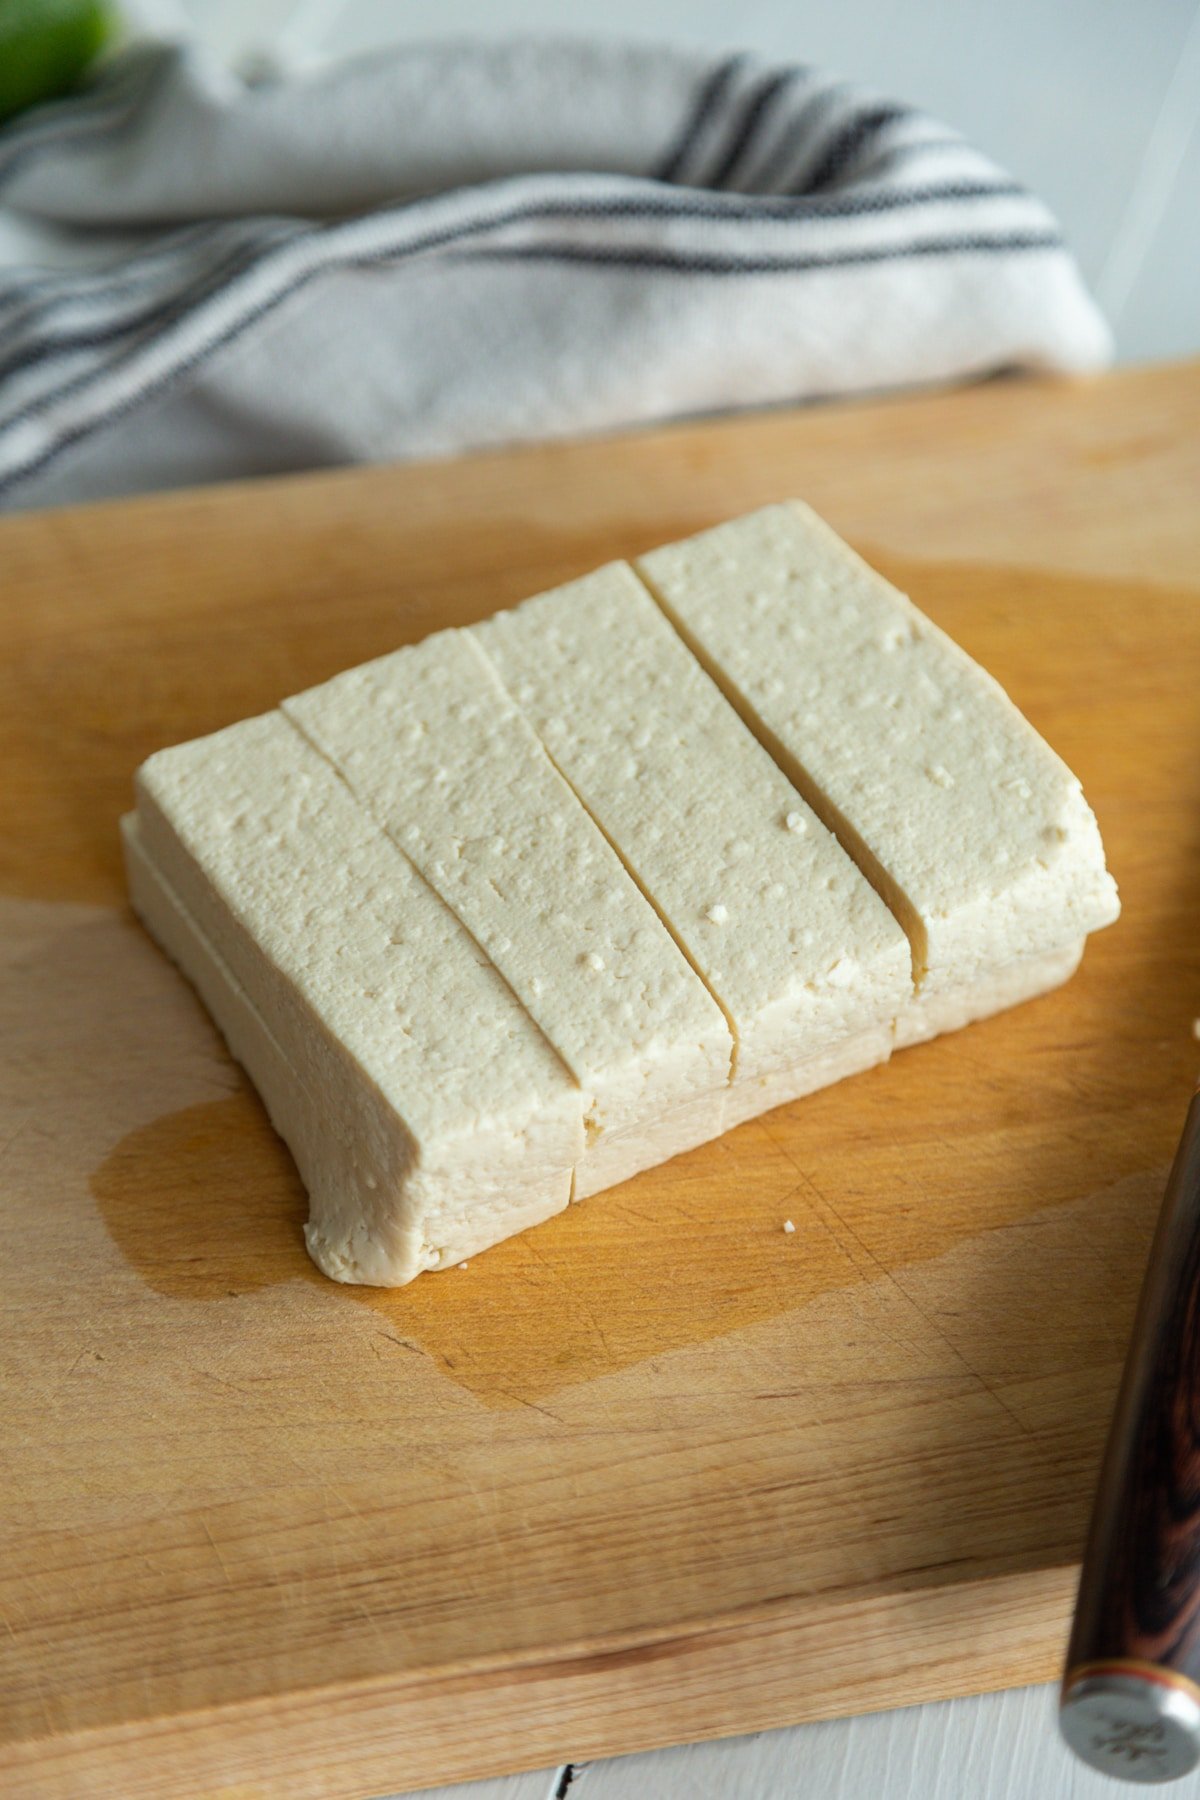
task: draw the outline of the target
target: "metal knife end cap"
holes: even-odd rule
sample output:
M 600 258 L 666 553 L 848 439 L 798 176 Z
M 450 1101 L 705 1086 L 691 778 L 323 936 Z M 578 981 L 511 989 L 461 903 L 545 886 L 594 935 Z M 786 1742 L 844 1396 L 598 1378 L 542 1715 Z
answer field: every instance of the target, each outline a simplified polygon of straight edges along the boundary
M 1059 1714 L 1060 1730 L 1069 1747 L 1086 1763 L 1111 1777 L 1142 1783 L 1167 1782 L 1191 1772 L 1200 1762 L 1200 1694 L 1186 1678 L 1176 1678 L 1168 1671 L 1117 1662 L 1089 1665 L 1069 1675 L 1063 1687 Z

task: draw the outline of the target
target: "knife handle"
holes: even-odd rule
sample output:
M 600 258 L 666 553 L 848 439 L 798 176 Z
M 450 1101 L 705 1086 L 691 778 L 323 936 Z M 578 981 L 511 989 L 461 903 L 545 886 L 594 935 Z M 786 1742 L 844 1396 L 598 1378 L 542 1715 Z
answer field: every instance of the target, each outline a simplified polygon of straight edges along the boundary
M 1067 1742 L 1085 1761 L 1110 1775 L 1150 1783 L 1184 1775 L 1200 1761 L 1200 1097 L 1193 1097 L 1155 1233 L 1095 1500 L 1060 1699 L 1060 1725 Z

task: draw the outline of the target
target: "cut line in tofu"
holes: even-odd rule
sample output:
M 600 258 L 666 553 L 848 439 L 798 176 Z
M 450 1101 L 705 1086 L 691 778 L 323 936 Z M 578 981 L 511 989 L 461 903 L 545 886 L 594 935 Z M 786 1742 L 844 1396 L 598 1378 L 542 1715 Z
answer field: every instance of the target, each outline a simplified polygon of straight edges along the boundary
M 617 852 L 729 1019 L 736 1039 L 727 1122 L 751 1116 L 858 1067 L 884 1060 L 890 1052 L 894 1018 L 912 990 L 906 937 L 878 896 L 701 669 L 627 564 L 614 564 L 469 629 L 507 691 L 537 732 L 555 764 Z
M 1077 964 L 1087 933 L 1111 922 L 1120 910 L 1094 817 L 1076 779 L 989 675 L 800 503 L 788 501 L 642 556 L 635 567 L 672 625 L 773 758 L 798 786 L 904 925 L 912 947 L 916 991 L 898 1019 L 897 1044 L 918 1041 L 1056 984 Z
M 315 1262 L 338 1281 L 401 1285 L 425 1268 L 445 1266 L 564 1208 L 583 1145 L 583 1094 L 546 1039 L 458 921 L 403 855 L 361 811 L 343 782 L 280 714 L 273 714 L 153 756 L 137 774 L 138 813 L 131 860 L 149 923 L 196 983 L 257 1083 L 269 1057 L 240 1008 L 249 1007 L 295 1077 L 296 1096 L 284 1103 L 277 1068 L 261 1076 L 273 1117 L 305 1172 L 312 1208 L 306 1238 Z M 222 999 L 224 970 L 238 989 Z
M 467 633 L 451 629 L 358 668 L 282 703 L 284 713 L 341 776 L 364 809 L 407 856 L 482 948 L 567 1066 L 585 1094 L 587 1144 L 574 1181 L 580 1199 L 721 1133 L 732 1046 L 722 1013 L 497 680 L 487 660 Z

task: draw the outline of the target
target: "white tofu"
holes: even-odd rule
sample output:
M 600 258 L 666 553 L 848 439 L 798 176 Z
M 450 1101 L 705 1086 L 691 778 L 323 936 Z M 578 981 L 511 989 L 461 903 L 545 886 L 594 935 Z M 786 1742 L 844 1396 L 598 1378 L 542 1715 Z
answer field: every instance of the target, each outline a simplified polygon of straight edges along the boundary
M 734 1036 L 735 1056 L 727 1118 L 730 1124 L 889 1055 L 893 1021 L 911 989 L 906 937 L 867 882 L 696 664 L 627 564 L 615 564 L 470 629 L 509 693 L 535 728 L 555 763 L 618 853 L 726 1014 Z
M 153 756 L 138 773 L 138 821 L 130 867 L 146 921 L 190 974 L 266 1097 L 276 1124 L 296 1155 L 310 1192 L 309 1250 L 323 1271 L 342 1281 L 398 1286 L 426 1268 L 449 1265 L 565 1207 L 583 1143 L 583 1095 L 560 1059 L 462 926 L 401 853 L 358 808 L 345 785 L 281 715 L 273 714 Z
M 364 808 L 403 851 L 471 933 L 569 1068 L 585 1094 L 587 1146 L 575 1178 L 575 1197 L 584 1197 L 720 1133 L 732 1051 L 724 1017 L 596 826 L 556 770 L 467 633 L 446 630 L 284 702 L 283 711 L 339 772 Z
M 348 1136 L 331 1127 L 318 1100 L 306 1088 L 242 988 L 153 865 L 143 848 L 136 814 L 128 814 L 121 822 L 125 866 L 132 905 L 149 931 L 191 981 L 235 1058 L 246 1069 L 279 1135 L 287 1142 L 309 1195 L 353 1195 L 363 1182 L 355 1165 L 355 1149 Z
M 993 679 L 852 551 L 809 509 L 795 502 L 774 506 L 646 555 L 637 565 L 667 614 L 750 726 L 889 901 L 910 937 L 917 991 L 897 1022 L 899 1044 L 927 1037 L 1056 984 L 1076 967 L 1086 934 L 1116 919 L 1119 908 L 1096 823 L 1075 777 L 1025 720 Z

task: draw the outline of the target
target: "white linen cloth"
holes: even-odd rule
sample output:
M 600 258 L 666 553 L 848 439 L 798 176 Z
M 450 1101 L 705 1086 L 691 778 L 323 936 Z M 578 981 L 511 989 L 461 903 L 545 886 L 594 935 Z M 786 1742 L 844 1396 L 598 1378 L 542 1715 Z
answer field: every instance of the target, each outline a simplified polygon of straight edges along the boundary
M 1108 360 L 1111 340 L 1047 207 L 958 136 L 913 110 L 806 69 L 650 46 L 532 40 L 423 46 L 250 86 L 195 46 L 136 46 L 114 60 L 84 94 L 25 114 L 0 132 L 0 506 L 48 505 L 194 482 L 592 432 L 700 412 L 963 379 L 1007 367 L 1084 372 Z

